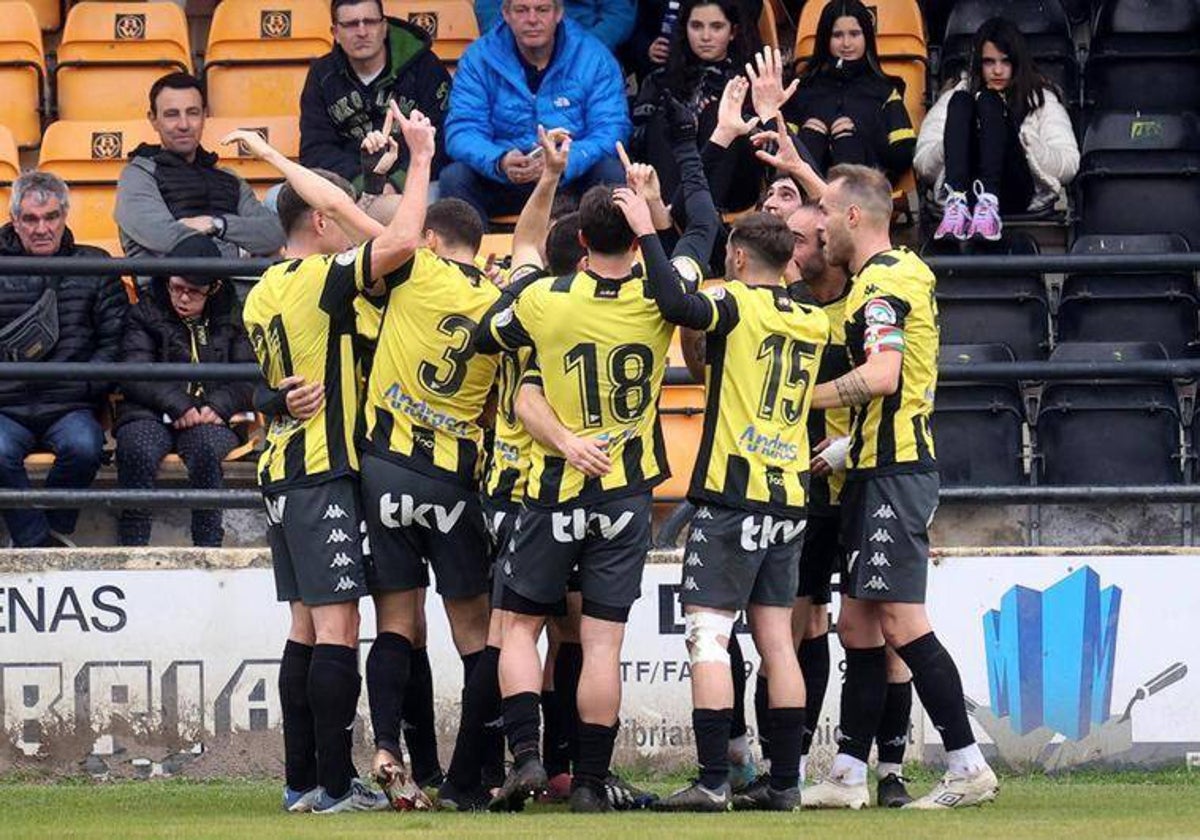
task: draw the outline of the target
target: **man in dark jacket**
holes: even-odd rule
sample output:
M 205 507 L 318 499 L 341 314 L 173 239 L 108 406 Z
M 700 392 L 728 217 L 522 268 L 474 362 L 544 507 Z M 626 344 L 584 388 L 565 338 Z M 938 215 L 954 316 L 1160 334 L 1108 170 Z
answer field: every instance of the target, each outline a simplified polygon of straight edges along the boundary
M 222 487 L 222 461 L 240 440 L 229 424 L 235 416 L 252 408 L 252 382 L 164 382 L 130 381 L 120 385 L 125 398 L 118 404 L 116 426 L 118 482 L 122 488 L 152 488 L 162 458 L 173 451 L 180 454 L 194 488 L 213 489 Z M 232 283 L 209 277 L 175 276 L 155 278 L 128 315 L 122 345 L 122 361 L 141 363 L 224 363 L 255 362 L 255 357 L 242 323 L 240 307 Z M 118 534 L 121 545 L 148 545 L 151 531 L 150 511 L 125 509 L 119 517 Z M 192 514 L 192 538 L 196 546 L 221 546 L 223 535 L 221 510 L 194 510 Z M 168 257 L 219 257 L 219 251 L 209 238 L 197 234 L 176 246 Z
M 84 362 L 115 362 L 128 299 L 118 278 L 89 275 L 46 276 L 31 274 L 0 276 L 0 336 L 23 323 L 41 322 L 33 329 L 40 333 L 34 341 L 0 339 L 0 351 L 5 361 Z M 90 485 L 100 464 L 104 436 L 95 412 L 110 390 L 107 383 L 74 379 L 50 381 L 0 381 L 0 487 L 23 490 L 31 486 L 23 463 L 28 454 L 38 448 L 51 450 L 56 456 L 45 483 L 48 488 L 84 488 Z M 67 256 L 108 257 L 101 249 L 76 244 L 66 222 L 69 199 L 66 183 L 51 173 L 31 172 L 19 177 L 12 187 L 12 222 L 0 228 L 0 256 L 46 257 Z M 3 512 L 14 546 L 71 546 L 65 535 L 73 532 L 79 511 L 14 509 Z M 44 305 L 49 318 L 36 316 L 38 304 Z
M 415 107 L 426 115 L 438 130 L 437 149 L 430 175 L 436 179 L 445 159 L 441 127 L 448 104 L 451 76 L 433 53 L 427 32 L 407 22 L 385 17 L 379 0 L 333 0 L 331 11 L 335 44 L 333 51 L 312 63 L 301 99 L 301 162 L 308 167 L 333 171 L 361 188 L 360 146 L 368 131 L 382 127 L 389 99 L 394 99 L 406 115 Z M 402 191 L 408 164 L 408 150 L 402 147 L 401 156 L 389 174 L 388 192 Z
M 160 137 L 160 144 L 141 144 L 135 149 L 118 182 L 114 215 L 119 227 L 122 245 L 127 256 L 161 256 L 196 232 L 211 237 L 223 256 L 236 257 L 242 254 L 271 257 L 283 247 L 284 235 L 276 214 L 261 204 L 248 184 L 231 171 L 217 166 L 218 156 L 200 145 L 205 119 L 206 100 L 199 81 L 186 73 L 173 73 L 158 79 L 150 89 L 148 118 Z

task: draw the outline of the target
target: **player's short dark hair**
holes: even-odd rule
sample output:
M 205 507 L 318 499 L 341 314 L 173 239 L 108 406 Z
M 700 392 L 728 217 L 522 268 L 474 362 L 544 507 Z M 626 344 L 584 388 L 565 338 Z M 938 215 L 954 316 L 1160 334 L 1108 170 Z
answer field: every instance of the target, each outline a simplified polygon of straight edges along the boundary
M 552 225 L 547 235 L 545 250 L 548 270 L 556 276 L 572 274 L 578 270 L 579 261 L 587 254 L 579 240 L 580 216 L 579 212 L 571 212 L 560 217 Z
M 435 232 L 450 244 L 469 247 L 475 254 L 480 249 L 483 233 L 483 224 L 478 213 L 469 203 L 457 198 L 447 198 L 435 201 L 427 208 L 424 228 Z
M 756 212 L 745 215 L 737 220 L 730 234 L 730 248 L 742 247 L 765 267 L 782 271 L 792 257 L 794 238 L 785 221 L 772 214 L 763 212 Z
M 181 90 L 195 89 L 200 93 L 202 107 L 207 108 L 207 98 L 205 88 L 199 79 L 187 73 L 181 72 L 174 72 L 157 79 L 152 85 L 149 92 L 149 108 L 151 114 L 157 115 L 157 108 L 156 104 L 158 96 L 164 89 Z
M 284 184 L 277 197 L 276 204 L 277 215 L 286 234 L 290 236 L 302 221 L 306 219 L 312 210 L 311 206 L 300 197 L 290 184 Z M 312 171 L 334 184 L 353 199 L 357 198 L 355 188 L 348 180 L 336 173 L 313 167 Z
M 579 212 L 579 224 L 589 249 L 600 254 L 615 255 L 624 253 L 632 247 L 635 237 L 622 212 L 613 199 L 613 192 L 611 186 L 597 185 L 588 190 L 580 201 Z
M 332 0 L 330 11 L 331 17 L 331 21 L 337 23 L 337 10 L 343 6 L 356 5 L 368 2 L 372 2 L 376 4 L 379 10 L 381 16 L 387 16 L 382 4 L 382 0 Z

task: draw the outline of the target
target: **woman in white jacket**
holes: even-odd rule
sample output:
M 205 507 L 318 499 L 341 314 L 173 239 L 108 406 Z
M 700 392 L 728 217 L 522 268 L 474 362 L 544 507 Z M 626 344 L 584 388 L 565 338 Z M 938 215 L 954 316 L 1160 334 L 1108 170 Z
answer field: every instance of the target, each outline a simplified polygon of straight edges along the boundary
M 997 17 L 984 22 L 975 36 L 969 71 L 958 84 L 943 93 L 930 111 L 920 129 L 913 165 L 920 179 L 935 186 L 936 194 L 944 196 L 945 211 L 934 238 L 952 237 L 961 240 L 977 237 L 993 241 L 1001 238 L 1001 214 L 1041 210 L 1055 203 L 1063 185 L 1073 178 L 1078 168 L 1080 155 L 1068 114 L 1050 83 L 1037 71 L 1022 35 L 1011 21 Z M 972 211 L 968 191 L 973 192 L 974 207 Z

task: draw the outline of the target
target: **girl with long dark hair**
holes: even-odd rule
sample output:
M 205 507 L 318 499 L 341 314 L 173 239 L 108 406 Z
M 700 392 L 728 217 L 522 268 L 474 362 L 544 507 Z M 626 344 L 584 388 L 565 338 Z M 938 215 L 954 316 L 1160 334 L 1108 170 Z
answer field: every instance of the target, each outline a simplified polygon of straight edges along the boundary
M 823 9 L 818 24 L 813 55 L 802 70 L 800 89 L 784 109 L 786 120 L 798 128 L 798 137 L 818 163 L 821 174 L 834 165 L 844 163 L 862 164 L 881 169 L 894 181 L 911 167 L 915 134 L 903 100 L 904 82 L 883 72 L 878 57 L 873 16 L 860 0 L 834 0 Z
M 998 240 L 1002 234 L 1002 215 L 1042 210 L 1054 204 L 1064 184 L 1071 180 L 1079 167 L 1079 151 L 1069 117 L 1052 84 L 1040 74 L 1016 25 L 999 16 L 984 22 L 974 38 L 970 66 L 964 78 L 940 96 L 922 126 L 914 161 L 917 174 L 934 188 L 946 205 L 934 238 Z

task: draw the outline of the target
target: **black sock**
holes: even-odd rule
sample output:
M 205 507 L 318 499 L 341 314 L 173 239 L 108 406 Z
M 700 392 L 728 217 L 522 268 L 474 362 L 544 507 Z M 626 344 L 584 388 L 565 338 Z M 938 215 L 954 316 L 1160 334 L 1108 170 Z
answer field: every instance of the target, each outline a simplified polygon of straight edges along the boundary
M 335 799 L 345 796 L 353 776 L 350 731 L 354 721 L 361 683 L 357 668 L 357 651 L 353 648 L 339 645 L 319 644 L 314 647 L 308 678 L 309 703 L 313 713 L 317 752 L 318 779 L 328 795 Z
M 820 723 L 820 718 L 829 678 L 830 668 L 830 646 L 828 633 L 824 633 L 819 636 L 803 640 L 798 650 L 798 659 L 805 682 L 807 715 L 802 751 L 803 756 L 808 754 L 816 730 Z
M 728 649 L 733 687 L 733 702 L 729 735 L 730 739 L 741 737 L 747 733 L 747 725 L 745 707 L 745 696 L 747 684 L 746 662 L 736 635 L 732 633 L 729 638 Z
M 727 780 L 729 769 L 728 745 L 732 715 L 732 709 L 727 708 L 718 710 L 706 709 L 693 709 L 692 717 L 700 772 L 699 783 L 710 790 L 716 790 Z
M 376 747 L 388 751 L 399 760 L 401 756 L 400 747 L 400 736 L 403 705 L 407 698 L 407 685 L 410 679 L 410 664 L 413 652 L 410 641 L 402 635 L 387 632 L 377 634 L 366 661 L 366 676 L 369 704 Z
M 760 668 L 755 685 L 754 703 L 759 741 L 764 758 L 769 756 L 770 725 L 769 714 L 769 685 L 768 680 Z
M 533 692 L 524 692 L 503 698 L 502 704 L 504 723 L 504 730 L 515 765 L 519 766 L 530 760 L 539 758 L 539 723 L 540 695 Z
M 839 753 L 844 753 L 862 761 L 867 761 L 872 743 L 878 728 L 886 696 L 886 656 L 884 646 L 862 649 L 846 648 L 845 653 L 846 668 L 841 703 Z
M 313 647 L 291 640 L 287 640 L 280 665 L 278 685 L 282 713 L 285 754 L 285 774 L 287 786 L 295 791 L 307 791 L 317 786 L 316 744 L 313 717 L 308 698 L 308 675 L 313 652 Z
M 939 731 L 946 751 L 960 749 L 975 743 L 966 710 L 960 675 L 952 657 L 931 632 L 896 650 L 913 674 L 913 684 L 919 698 L 935 727 Z
M 573 780 L 573 786 L 584 785 L 600 788 L 608 777 L 616 738 L 620 722 L 611 726 L 581 722 L 579 730 L 579 758 L 576 764 Z
M 902 764 L 908 740 L 912 701 L 912 681 L 906 681 L 902 683 L 888 683 L 884 708 L 876 738 L 879 763 Z
M 768 729 L 770 733 L 767 754 L 771 762 L 770 775 L 770 786 L 777 790 L 788 790 L 796 787 L 799 782 L 799 765 L 805 720 L 805 710 L 802 706 L 789 708 L 772 708 L 768 710 Z
M 403 730 L 405 740 L 410 756 L 412 777 L 422 786 L 439 783 L 442 772 L 439 759 L 435 718 L 433 677 L 426 647 L 412 650 L 410 661 L 410 670 L 402 707 Z
M 578 733 L 579 723 L 577 699 L 579 682 L 582 666 L 582 649 L 580 643 L 562 642 L 559 646 L 554 668 L 554 689 L 564 713 L 565 734 L 570 761 L 574 762 L 578 760 Z
M 472 790 L 481 783 L 481 773 L 487 750 L 488 726 L 500 716 L 500 703 L 498 673 L 499 648 L 487 647 L 473 658 L 470 677 L 464 689 L 460 723 L 454 751 L 446 776 L 459 791 Z
M 547 773 L 550 777 L 570 771 L 570 761 L 569 744 L 566 734 L 567 723 L 565 711 L 556 692 L 552 690 L 542 690 L 541 703 L 544 726 L 542 745 L 543 760 Z

